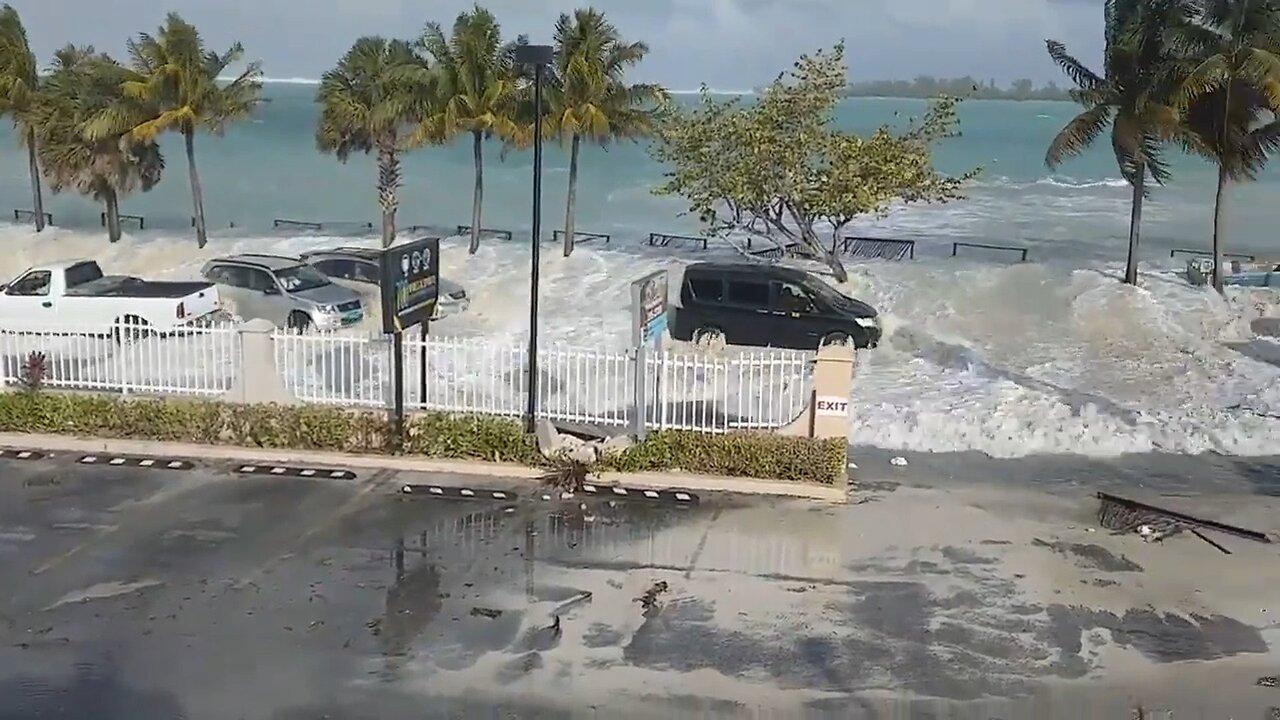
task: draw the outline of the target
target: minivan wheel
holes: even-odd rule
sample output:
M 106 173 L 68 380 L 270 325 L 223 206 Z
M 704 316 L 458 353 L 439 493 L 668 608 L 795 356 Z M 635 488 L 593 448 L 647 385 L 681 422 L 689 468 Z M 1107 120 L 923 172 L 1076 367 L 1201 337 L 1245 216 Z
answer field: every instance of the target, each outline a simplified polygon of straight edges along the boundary
M 820 341 L 819 348 L 835 345 L 836 346 L 853 346 L 852 339 L 848 334 L 841 332 L 833 332 L 828 334 Z
M 722 350 L 727 344 L 723 333 L 720 329 L 713 327 L 703 327 L 698 329 L 693 333 L 692 338 L 693 343 L 698 347 L 705 350 L 714 351 Z
M 295 310 L 288 315 L 287 324 L 287 328 L 291 330 L 295 330 L 300 332 L 308 329 L 312 324 L 310 316 L 303 312 Z

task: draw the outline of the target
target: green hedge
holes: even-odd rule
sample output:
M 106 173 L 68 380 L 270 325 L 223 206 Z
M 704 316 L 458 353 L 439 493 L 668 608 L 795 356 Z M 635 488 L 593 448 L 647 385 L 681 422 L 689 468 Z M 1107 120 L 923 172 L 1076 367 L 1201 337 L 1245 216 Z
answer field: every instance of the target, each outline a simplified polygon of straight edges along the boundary
M 156 440 L 271 448 L 383 454 L 392 450 L 393 429 L 385 412 L 355 412 L 323 406 L 242 405 L 183 399 L 125 399 L 87 394 L 0 392 L 0 431 L 67 434 L 109 438 Z M 683 470 L 687 472 L 830 484 L 838 483 L 845 474 L 845 443 L 840 440 L 817 441 L 766 434 L 707 435 L 689 432 L 668 431 L 652 434 L 645 442 L 603 460 L 602 469 L 629 471 Z M 493 417 L 427 413 L 414 416 L 406 430 L 405 450 L 407 454 L 446 459 L 475 459 L 538 466 L 548 464 L 517 421 Z

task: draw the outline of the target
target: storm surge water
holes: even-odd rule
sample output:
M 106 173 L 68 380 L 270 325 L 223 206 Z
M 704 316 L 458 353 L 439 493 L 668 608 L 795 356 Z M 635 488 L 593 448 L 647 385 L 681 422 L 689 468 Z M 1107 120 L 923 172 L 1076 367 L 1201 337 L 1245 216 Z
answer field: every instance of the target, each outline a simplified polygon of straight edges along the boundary
M 947 172 L 984 167 L 965 200 L 944 206 L 904 208 L 849 229 L 851 233 L 919 239 L 917 262 L 853 264 L 845 292 L 874 304 L 883 314 L 887 336 L 879 349 L 860 354 L 851 442 L 886 448 L 937 452 L 975 450 L 1001 457 L 1063 452 L 1103 456 L 1132 452 L 1267 454 L 1280 447 L 1280 343 L 1256 333 L 1256 318 L 1280 315 L 1277 295 L 1233 290 L 1225 300 L 1179 276 L 1168 252 L 1175 247 L 1208 248 L 1215 171 L 1197 159 L 1176 157 L 1172 185 L 1155 189 L 1147 206 L 1142 287 L 1119 284 L 1127 233 L 1129 191 L 1102 145 L 1052 175 L 1043 169 L 1043 148 L 1076 109 L 1066 103 L 973 101 L 961 108 L 964 135 L 939 148 L 938 163 Z M 147 227 L 110 246 L 99 226 L 99 207 L 77 196 L 54 196 L 47 204 L 59 226 L 37 236 L 28 226 L 0 226 L 0 273 L 7 278 L 40 261 L 95 256 L 107 272 L 171 278 L 195 277 L 205 259 L 241 251 L 294 253 L 339 244 L 376 244 L 375 238 L 272 229 L 273 218 L 352 223 L 375 219 L 374 163 L 361 156 L 344 165 L 314 151 L 314 87 L 273 82 L 257 119 L 233 127 L 224 138 L 199 137 L 197 147 L 212 235 L 209 247 L 197 251 L 189 226 L 190 204 L 181 149 L 166 138 L 167 176 L 153 192 L 125 198 L 121 211 L 147 217 Z M 578 205 L 580 230 L 612 233 L 610 245 L 584 244 L 568 259 L 544 252 L 542 324 L 545 343 L 621 347 L 628 343 L 628 283 L 649 271 L 699 260 L 738 257 L 725 243 L 706 251 L 654 249 L 644 243 L 649 232 L 696 232 L 682 201 L 652 195 L 664 172 L 638 144 L 585 149 Z M 461 237 L 444 241 L 442 272 L 466 287 L 474 300 L 469 312 L 433 325 L 434 333 L 512 340 L 526 333 L 528 243 L 486 240 L 477 256 L 468 256 Z M 469 220 L 472 173 L 470 148 L 459 145 L 413 152 L 406 161 L 400 224 L 455 225 Z M 528 233 L 530 159 L 520 152 L 500 158 L 496 148 L 486 169 L 485 225 Z M 1273 229 L 1280 176 L 1271 169 L 1256 183 L 1234 188 L 1231 207 L 1231 250 L 1280 253 Z M 7 129 L 0 138 L 0 211 L 31 206 L 24 153 Z M 838 122 L 864 130 L 920 113 L 923 102 L 858 98 L 841 103 Z M 1030 247 L 1031 263 L 1002 265 L 1000 255 L 950 259 L 951 240 L 983 240 Z M 567 161 L 555 148 L 548 155 L 544 217 L 553 229 L 561 224 Z

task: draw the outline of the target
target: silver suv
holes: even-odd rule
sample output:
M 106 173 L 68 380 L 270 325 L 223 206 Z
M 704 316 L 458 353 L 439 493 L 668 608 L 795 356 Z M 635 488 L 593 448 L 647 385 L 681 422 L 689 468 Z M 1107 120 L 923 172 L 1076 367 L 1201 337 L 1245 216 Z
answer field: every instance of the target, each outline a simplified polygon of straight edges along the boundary
M 369 307 L 378 307 L 381 282 L 379 264 L 382 251 L 370 248 L 352 247 L 340 247 L 331 249 L 302 253 L 302 259 L 338 283 L 359 291 Z M 439 293 L 434 315 L 431 319 L 436 320 L 463 312 L 469 307 L 470 299 L 463 287 L 442 277 L 439 281 Z
M 242 254 L 211 260 L 202 268 L 202 277 L 218 286 L 220 296 L 229 302 L 237 315 L 245 319 L 263 318 L 283 327 L 300 330 L 312 327 L 326 330 L 352 326 L 362 321 L 365 314 L 360 295 L 355 291 L 337 284 L 308 264 L 292 257 L 257 254 Z

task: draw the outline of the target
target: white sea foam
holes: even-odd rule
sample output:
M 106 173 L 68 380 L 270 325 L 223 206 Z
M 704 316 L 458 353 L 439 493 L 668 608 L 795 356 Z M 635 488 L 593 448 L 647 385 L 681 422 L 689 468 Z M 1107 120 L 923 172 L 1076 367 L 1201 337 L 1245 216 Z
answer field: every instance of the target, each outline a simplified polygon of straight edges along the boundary
M 1119 284 L 1120 266 L 1106 265 L 1086 269 L 1030 263 L 1004 266 L 938 259 L 904 263 L 871 263 L 852 267 L 846 292 L 881 309 L 887 335 L 878 350 L 861 353 L 854 392 L 851 442 L 919 452 L 973 450 L 1004 457 L 1063 452 L 1100 456 L 1149 451 L 1269 455 L 1280 449 L 1280 368 L 1244 348 L 1270 342 L 1254 335 L 1249 322 L 1260 316 L 1280 317 L 1280 295 L 1235 289 L 1226 301 L 1170 272 L 1146 268 L 1141 288 Z M 682 257 L 615 241 L 623 250 L 584 245 L 570 258 L 544 252 L 541 332 L 544 342 L 621 348 L 629 341 L 629 283 L 648 271 L 718 254 L 687 253 Z M 207 249 L 197 250 L 192 240 L 145 232 L 112 246 L 100 235 L 54 228 L 36 236 L 26 227 L 0 226 L 0 243 L 11 250 L 0 260 L 0 275 L 11 277 L 31 264 L 70 257 L 97 257 L 107 272 L 173 278 L 194 277 L 203 261 L 222 253 L 244 251 L 296 253 L 306 249 L 352 243 L 352 239 L 305 235 L 215 238 Z M 523 244 L 486 240 L 477 256 L 468 256 L 462 238 L 445 240 L 441 272 L 466 287 L 474 300 L 468 312 L 433 325 L 433 332 L 513 340 L 527 332 L 529 254 Z

